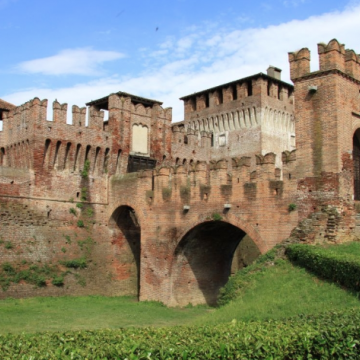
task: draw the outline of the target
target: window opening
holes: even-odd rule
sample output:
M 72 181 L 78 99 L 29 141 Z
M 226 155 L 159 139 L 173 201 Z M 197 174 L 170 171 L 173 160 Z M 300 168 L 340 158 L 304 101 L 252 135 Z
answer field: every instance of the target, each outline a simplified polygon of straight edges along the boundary
M 253 92 L 252 89 L 253 91 L 252 86 L 252 81 L 248 81 L 247 84 L 247 88 L 248 96 L 252 96 Z
M 235 84 L 232 88 L 232 100 L 237 100 L 237 87 Z

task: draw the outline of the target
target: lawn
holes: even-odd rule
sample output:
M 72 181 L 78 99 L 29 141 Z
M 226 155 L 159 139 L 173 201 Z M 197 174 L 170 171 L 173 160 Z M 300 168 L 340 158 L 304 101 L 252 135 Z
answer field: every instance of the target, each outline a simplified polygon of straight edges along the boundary
M 85 297 L 43 297 L 23 299 L 9 299 L 0 301 L 0 334 L 8 333 L 48 331 L 89 330 L 106 328 L 111 329 L 125 328 L 132 326 L 140 327 L 149 326 L 167 326 L 180 325 L 191 322 L 195 318 L 204 314 L 209 310 L 205 307 L 177 308 L 168 308 L 158 302 L 137 302 L 134 298 L 128 297 L 83 296 Z
M 336 253 L 339 255 L 348 255 L 353 256 L 360 257 L 360 242 L 348 242 L 343 244 L 337 245 L 327 244 L 320 247 L 327 249 L 327 251 L 334 253 Z

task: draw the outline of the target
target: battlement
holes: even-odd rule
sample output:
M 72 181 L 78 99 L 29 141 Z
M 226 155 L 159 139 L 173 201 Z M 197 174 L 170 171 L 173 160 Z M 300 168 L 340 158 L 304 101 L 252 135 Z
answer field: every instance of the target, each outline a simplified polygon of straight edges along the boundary
M 94 129 L 101 131 L 108 132 L 108 128 L 104 121 L 104 110 L 100 109 L 95 105 L 91 105 L 88 110 L 88 124 L 86 124 L 87 107 L 72 106 L 71 123 L 67 124 L 68 112 L 68 104 L 64 103 L 62 104 L 56 100 L 52 104 L 53 115 L 51 120 L 47 120 L 48 99 L 41 100 L 35 96 L 35 98 L 3 114 L 4 121 L 3 134 L 12 129 L 16 129 L 25 131 L 32 129 L 36 125 L 38 130 L 40 126 L 47 129 L 52 124 L 61 124 L 69 128 L 73 127 L 85 129 Z M 132 103 L 130 97 L 121 97 L 114 94 L 109 96 L 109 109 L 110 115 L 117 110 L 129 110 L 135 116 L 143 116 L 151 118 L 158 118 L 165 119 L 171 122 L 172 116 L 172 108 L 162 108 L 160 104 L 155 104 L 151 107 L 146 107 L 140 103 L 136 104 Z
M 280 80 L 280 76 L 281 70 L 270 65 L 267 74 L 260 73 L 228 83 L 179 98 L 184 101 L 184 111 L 185 121 L 196 119 L 198 116 L 205 117 L 214 115 L 214 112 L 220 113 L 235 110 L 241 107 L 252 108 L 257 102 L 260 97 L 263 98 L 275 99 L 283 103 L 292 103 L 292 97 L 293 89 L 292 85 L 286 83 Z
M 276 154 L 272 153 L 262 155 L 256 155 L 256 170 L 251 171 L 251 157 L 235 157 L 230 160 L 225 159 L 221 159 L 217 161 L 213 160 L 209 164 L 204 161 L 200 161 L 196 163 L 185 164 L 170 166 L 161 166 L 153 170 L 144 170 L 137 173 L 138 178 L 146 178 L 155 177 L 158 185 L 171 187 L 179 184 L 183 184 L 191 186 L 196 186 L 202 183 L 208 183 L 220 185 L 238 184 L 248 182 L 258 182 L 264 180 L 272 180 L 279 179 L 281 175 L 281 170 L 275 166 L 276 158 Z M 296 151 L 290 151 L 283 152 L 282 157 L 284 168 L 289 168 L 290 164 L 294 169 L 296 157 Z M 189 178 L 198 178 L 201 180 L 188 182 Z
M 321 72 L 333 70 L 337 70 L 350 76 L 359 81 L 360 81 L 360 57 L 352 49 L 345 49 L 345 45 L 339 43 L 337 39 L 332 39 L 328 44 L 322 43 L 318 43 L 319 67 L 319 71 Z M 308 48 L 304 48 L 296 52 L 289 52 L 290 72 L 290 76 L 293 81 L 297 79 L 310 74 L 311 73 L 310 66 L 310 52 Z
M 294 171 L 296 158 L 295 151 L 283 153 L 283 157 L 284 161 L 283 180 L 281 176 L 281 170 L 275 166 L 276 154 L 272 153 L 256 156 L 256 170 L 251 168 L 252 161 L 250 157 L 245 157 L 233 158 L 229 161 L 225 159 L 210 162 L 210 165 L 204 161 L 185 165 L 165 166 L 158 167 L 152 171 L 142 171 L 137 174 L 139 180 L 143 179 L 147 184 L 151 184 L 150 178 L 153 178 L 153 191 L 151 197 L 152 202 L 154 197 L 156 203 L 171 201 L 180 201 L 190 206 L 193 201 L 198 201 L 198 197 L 203 198 L 205 193 L 207 198 L 211 195 L 217 197 L 223 197 L 224 201 L 229 198 L 234 191 L 244 197 L 251 196 L 256 196 L 257 189 L 261 189 L 262 197 L 264 192 L 268 192 L 268 196 L 276 195 L 281 197 L 285 188 L 294 190 L 294 185 L 296 188 L 296 177 L 287 175 Z
M 103 123 L 104 115 L 104 111 L 97 111 L 94 109 L 90 108 L 89 119 L 88 125 L 86 127 L 86 107 L 81 108 L 75 105 L 72 106 L 72 120 L 71 124 L 67 124 L 68 103 L 64 103 L 62 104 L 55 100 L 52 105 L 53 113 L 52 120 L 47 120 L 47 113 L 48 101 L 47 99 L 41 100 L 36 97 L 35 98 L 15 108 L 4 115 L 4 131 L 21 126 L 26 129 L 30 128 L 34 124 L 38 125 L 48 126 L 50 122 L 57 124 L 63 124 L 69 126 L 95 128 L 99 128 L 98 124 L 99 118 Z

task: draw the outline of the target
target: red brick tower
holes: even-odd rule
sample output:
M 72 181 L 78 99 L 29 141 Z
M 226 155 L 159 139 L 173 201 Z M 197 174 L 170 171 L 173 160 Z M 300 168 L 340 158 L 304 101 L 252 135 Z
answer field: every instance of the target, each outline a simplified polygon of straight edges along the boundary
M 295 118 L 296 134 L 299 220 L 303 219 L 313 212 L 331 208 L 336 210 L 337 220 L 331 225 L 334 239 L 341 239 L 341 233 L 346 233 L 354 226 L 353 207 L 353 200 L 360 200 L 360 192 L 354 192 L 354 180 L 360 178 L 359 169 L 354 173 L 354 161 L 353 154 L 360 152 L 358 136 L 360 125 L 360 101 L 359 97 L 360 81 L 360 60 L 353 50 L 345 50 L 344 45 L 333 39 L 327 45 L 322 43 L 318 44 L 318 50 L 320 67 L 319 71 L 310 72 L 310 52 L 306 47 L 297 52 L 289 53 L 291 79 L 295 85 Z

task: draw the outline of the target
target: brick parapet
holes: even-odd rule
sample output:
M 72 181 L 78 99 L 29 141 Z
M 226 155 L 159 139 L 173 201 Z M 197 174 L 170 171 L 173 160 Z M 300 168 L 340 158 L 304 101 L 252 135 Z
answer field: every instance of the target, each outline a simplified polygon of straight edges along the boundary
M 164 109 L 159 105 L 145 108 L 142 104 L 134 105 L 129 97 L 124 98 L 115 94 L 109 96 L 109 121 L 104 122 L 104 111 L 98 109 L 93 104 L 89 110 L 89 125 L 85 125 L 86 107 L 72 106 L 72 124 L 67 124 L 67 105 L 54 101 L 53 106 L 53 121 L 48 121 L 46 117 L 47 109 L 47 100 L 34 99 L 18 107 L 4 115 L 4 127 L 1 133 L 1 165 L 19 168 L 29 168 L 39 170 L 43 168 L 62 170 L 66 167 L 77 171 L 82 169 L 87 153 L 93 162 L 97 160 L 98 164 L 92 164 L 95 170 L 100 163 L 105 164 L 102 172 L 113 174 L 126 171 L 128 156 L 131 152 L 132 144 L 132 125 L 137 124 L 142 124 L 148 128 L 148 156 L 153 157 L 160 162 L 165 158 L 171 156 L 170 126 L 171 120 L 171 108 Z

